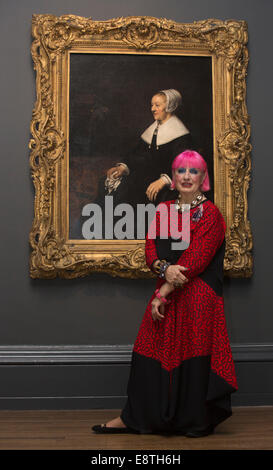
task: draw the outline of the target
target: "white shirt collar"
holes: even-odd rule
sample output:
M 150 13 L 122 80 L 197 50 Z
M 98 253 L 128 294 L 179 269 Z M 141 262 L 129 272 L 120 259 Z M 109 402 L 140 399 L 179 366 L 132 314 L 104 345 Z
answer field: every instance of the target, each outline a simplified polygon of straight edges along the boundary
M 184 135 L 189 134 L 189 131 L 183 123 L 177 116 L 173 115 L 166 122 L 158 126 L 157 141 L 157 145 L 161 145 L 169 142 L 175 139 Z M 157 121 L 156 121 L 148 127 L 143 133 L 141 137 L 146 143 L 151 144 L 152 139 L 154 131 L 157 125 Z

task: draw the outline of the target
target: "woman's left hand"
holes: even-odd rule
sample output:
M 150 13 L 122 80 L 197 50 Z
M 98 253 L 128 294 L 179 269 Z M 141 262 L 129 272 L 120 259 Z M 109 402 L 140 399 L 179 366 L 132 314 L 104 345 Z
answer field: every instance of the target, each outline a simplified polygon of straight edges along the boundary
M 160 321 L 164 319 L 165 307 L 165 306 L 159 299 L 155 297 L 151 303 L 152 309 L 151 314 L 152 312 L 152 317 L 154 321 L 158 320 Z
M 165 180 L 163 178 L 159 178 L 148 186 L 146 193 L 147 196 L 150 201 L 154 201 L 158 193 L 166 184 Z

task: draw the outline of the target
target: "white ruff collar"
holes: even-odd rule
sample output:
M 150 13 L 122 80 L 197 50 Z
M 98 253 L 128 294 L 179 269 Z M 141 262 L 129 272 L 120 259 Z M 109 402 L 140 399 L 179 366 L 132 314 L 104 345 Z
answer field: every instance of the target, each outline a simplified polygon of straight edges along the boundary
M 177 116 L 173 115 L 166 122 L 158 126 L 157 145 L 165 144 L 175 139 L 184 135 L 189 134 L 189 131 L 182 122 Z M 157 121 L 156 121 L 148 127 L 143 133 L 141 137 L 146 143 L 151 144 L 152 139 L 154 131 L 157 125 Z

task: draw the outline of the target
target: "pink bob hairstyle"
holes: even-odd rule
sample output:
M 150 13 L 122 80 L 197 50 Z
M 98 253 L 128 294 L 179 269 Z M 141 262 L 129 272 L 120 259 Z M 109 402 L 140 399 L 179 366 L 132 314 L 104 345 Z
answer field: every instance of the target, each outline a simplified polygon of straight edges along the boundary
M 205 192 L 210 190 L 210 185 L 207 167 L 207 165 L 204 159 L 198 152 L 191 150 L 186 150 L 178 155 L 174 160 L 172 164 L 172 168 L 173 178 L 171 186 L 172 189 L 175 189 L 174 175 L 174 171 L 179 168 L 188 166 L 189 167 L 193 167 L 199 169 L 205 173 L 205 177 L 201 186 L 200 190 Z

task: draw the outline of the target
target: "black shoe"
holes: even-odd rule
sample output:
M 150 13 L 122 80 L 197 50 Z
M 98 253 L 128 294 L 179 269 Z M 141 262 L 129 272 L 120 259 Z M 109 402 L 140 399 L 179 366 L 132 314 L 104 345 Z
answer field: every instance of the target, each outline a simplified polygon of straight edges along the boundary
M 203 437 L 212 434 L 214 432 L 214 428 L 213 427 L 209 427 L 203 431 L 189 431 L 183 435 L 187 436 L 186 437 L 196 438 L 199 437 Z
M 94 425 L 92 428 L 92 430 L 96 433 L 106 434 L 109 433 L 138 433 L 140 432 L 127 427 L 106 427 L 106 424 L 100 424 L 98 425 Z

